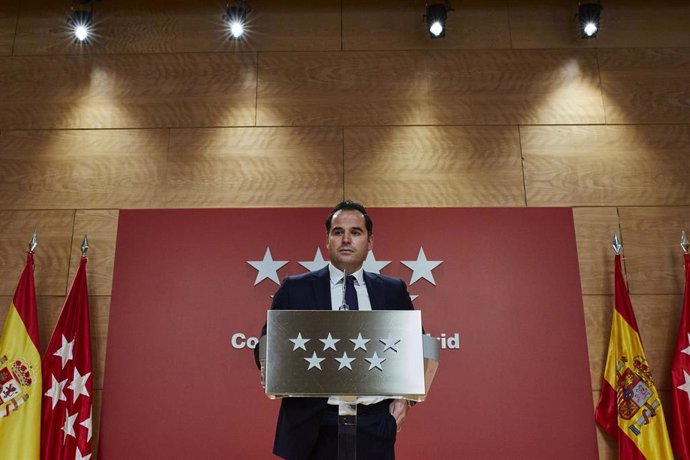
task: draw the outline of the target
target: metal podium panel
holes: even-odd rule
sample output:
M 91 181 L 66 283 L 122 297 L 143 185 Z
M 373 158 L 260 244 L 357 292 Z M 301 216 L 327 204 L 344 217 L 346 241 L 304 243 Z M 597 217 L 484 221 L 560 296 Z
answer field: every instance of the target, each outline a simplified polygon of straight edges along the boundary
M 425 394 L 424 368 L 420 311 L 359 311 L 269 310 L 267 324 L 266 363 L 266 392 L 269 397 L 298 396 L 394 396 L 411 399 L 417 399 Z

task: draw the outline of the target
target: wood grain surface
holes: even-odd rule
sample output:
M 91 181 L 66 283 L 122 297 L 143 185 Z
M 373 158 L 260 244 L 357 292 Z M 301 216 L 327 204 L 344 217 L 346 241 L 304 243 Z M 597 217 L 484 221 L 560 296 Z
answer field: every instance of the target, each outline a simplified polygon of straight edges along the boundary
M 122 128 L 253 125 L 255 116 L 256 54 L 172 54 L 95 56 L 91 57 L 61 56 L 0 57 L 0 84 L 3 96 L 0 100 L 0 129 Z
M 73 278 L 79 266 L 81 257 L 81 247 L 84 235 L 88 235 L 89 248 L 87 254 L 88 261 L 87 268 L 89 294 L 93 296 L 109 296 L 111 292 L 118 219 L 119 210 L 76 210 L 75 223 L 71 251 L 69 279 Z
M 647 47 L 690 47 L 690 35 L 684 32 L 690 28 L 690 5 L 684 0 L 666 0 L 651 2 L 644 0 L 607 0 L 601 13 L 601 28 L 596 38 L 585 40 L 580 38 L 579 24 L 576 18 L 578 2 L 565 2 L 558 0 L 539 1 L 535 0 L 508 1 L 510 17 L 512 44 L 513 48 L 569 48 L 573 47 L 592 48 Z
M 637 294 L 683 294 L 685 279 L 683 264 L 683 252 L 680 245 L 681 231 L 685 230 L 690 240 L 690 205 L 679 207 L 626 207 L 620 209 L 620 216 L 627 270 L 630 284 L 630 292 Z
M 52 210 L 20 211 L 0 210 L 0 295 L 13 296 L 22 271 L 26 263 L 26 255 L 33 232 L 37 233 L 38 245 L 34 257 L 35 269 L 34 274 L 37 293 L 41 295 L 64 295 L 66 291 L 66 279 L 69 266 L 69 253 L 74 221 L 74 210 Z
M 361 125 L 567 123 L 602 123 L 604 118 L 594 53 L 586 50 L 556 50 L 552 51 L 480 51 L 303 53 L 264 53 L 259 56 L 257 125 Z
M 573 213 L 575 224 L 578 257 L 579 261 L 581 287 L 584 295 L 603 294 L 613 294 L 613 273 L 614 253 L 611 246 L 614 233 L 620 233 L 618 212 L 616 208 L 608 207 L 600 208 L 574 208 Z
M 506 2 L 494 0 L 490 1 L 471 0 L 462 2 L 455 10 L 448 13 L 447 34 L 443 39 L 430 40 L 423 17 L 425 13 L 424 3 L 416 0 L 387 0 L 374 2 L 367 0 L 344 0 L 343 4 L 343 50 L 401 50 L 426 49 L 430 50 L 447 49 L 483 49 L 510 48 L 510 32 L 508 12 Z
M 71 130 L 67 131 L 5 131 L 0 136 L 0 175 L 4 178 L 0 182 L 0 208 L 8 209 L 47 208 L 114 208 L 151 206 L 156 183 L 161 180 L 169 136 L 168 131 L 158 130 Z
M 18 20 L 17 19 L 19 4 L 19 0 L 5 0 L 0 3 L 0 56 L 11 55 L 13 50 L 15 32 Z
M 345 129 L 345 196 L 356 196 L 370 206 L 524 206 L 524 194 L 520 162 L 518 133 L 514 127 L 400 127 L 363 128 Z
M 233 128 L 229 129 L 208 129 L 172 130 L 168 157 L 164 178 L 156 192 L 156 207 L 223 207 L 248 206 L 330 206 L 342 198 L 343 189 L 342 152 L 342 130 L 337 128 Z
M 626 125 L 622 126 L 526 126 L 520 127 L 528 206 L 558 206 L 681 205 L 690 204 L 690 158 L 687 154 L 687 146 L 690 141 L 690 128 L 686 125 Z
M 686 48 L 633 48 L 617 50 L 598 50 L 601 80 L 607 123 L 690 123 L 690 49 Z
M 87 45 L 75 44 L 66 23 L 69 12 L 70 2 L 54 0 L 23 1 L 15 52 L 22 55 L 109 54 L 170 53 L 177 52 L 235 52 L 269 50 L 277 51 L 294 50 L 339 50 L 341 45 L 340 16 L 340 2 L 336 0 L 313 2 L 306 0 L 292 0 L 288 2 L 277 0 L 265 0 L 249 3 L 251 10 L 248 17 L 247 38 L 241 42 L 228 40 L 227 25 L 224 19 L 226 2 L 214 0 L 201 0 L 192 2 L 181 0 L 151 0 L 144 2 L 133 0 L 119 0 L 115 2 L 98 2 L 94 8 L 94 39 Z

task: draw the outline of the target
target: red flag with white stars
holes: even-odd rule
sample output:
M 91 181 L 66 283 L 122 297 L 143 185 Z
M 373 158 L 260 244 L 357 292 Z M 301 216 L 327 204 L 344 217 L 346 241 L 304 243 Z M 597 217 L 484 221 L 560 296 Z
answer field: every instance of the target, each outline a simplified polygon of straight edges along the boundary
M 684 460 L 690 460 L 690 255 L 685 253 L 684 258 L 686 277 L 682 316 L 678 336 L 671 372 L 672 422 L 672 442 L 674 450 L 677 456 Z
M 86 258 L 82 257 L 79 268 L 76 274 L 42 362 L 43 376 L 43 397 L 41 443 L 41 458 L 46 460 L 77 459 L 90 460 L 92 452 L 92 406 L 93 382 L 87 282 L 86 275 Z

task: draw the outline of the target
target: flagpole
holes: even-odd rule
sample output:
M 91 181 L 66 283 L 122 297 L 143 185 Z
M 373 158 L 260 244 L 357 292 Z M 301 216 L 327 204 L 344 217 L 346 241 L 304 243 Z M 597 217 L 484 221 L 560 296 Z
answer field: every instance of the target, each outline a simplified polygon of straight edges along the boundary
M 85 234 L 81 245 L 81 251 L 82 257 L 86 257 L 89 248 L 89 244 L 87 234 Z
M 35 230 L 32 235 L 32 237 L 29 244 L 29 252 L 33 254 L 35 251 L 38 245 L 37 238 L 37 234 Z

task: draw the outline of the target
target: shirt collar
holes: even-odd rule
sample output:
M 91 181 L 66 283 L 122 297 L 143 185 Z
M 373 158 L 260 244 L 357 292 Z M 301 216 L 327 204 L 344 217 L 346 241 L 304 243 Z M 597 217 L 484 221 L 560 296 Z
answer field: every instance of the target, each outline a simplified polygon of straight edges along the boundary
M 344 277 L 344 273 L 340 269 L 336 268 L 333 264 L 329 262 L 328 268 L 329 266 L 330 280 L 332 285 L 340 284 Z M 353 273 L 348 273 L 348 275 L 354 276 L 356 281 L 358 285 L 364 285 L 363 273 L 364 273 L 363 267 L 362 267 Z

